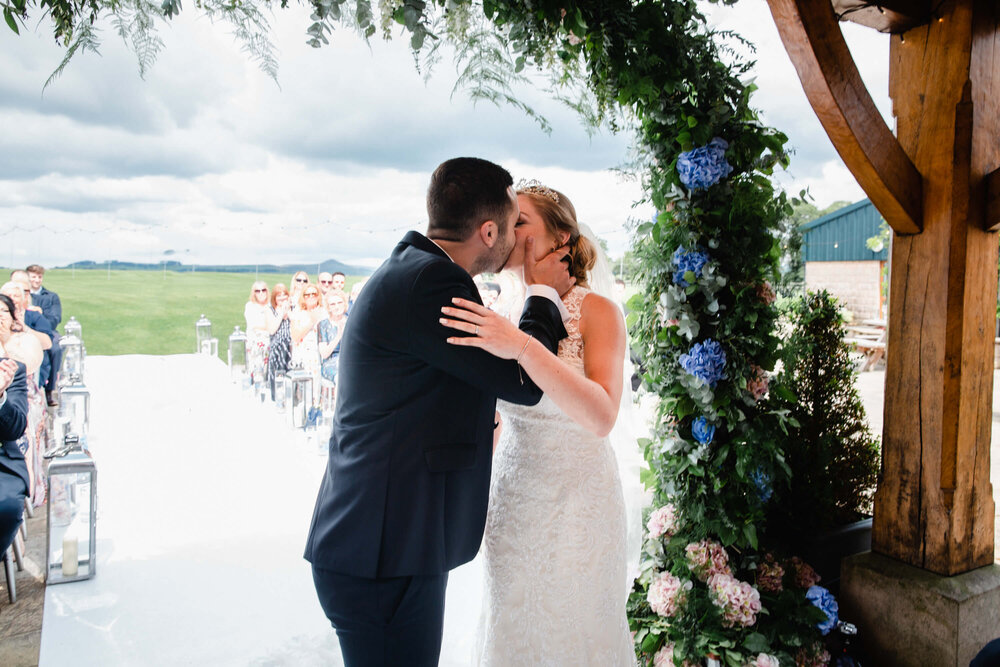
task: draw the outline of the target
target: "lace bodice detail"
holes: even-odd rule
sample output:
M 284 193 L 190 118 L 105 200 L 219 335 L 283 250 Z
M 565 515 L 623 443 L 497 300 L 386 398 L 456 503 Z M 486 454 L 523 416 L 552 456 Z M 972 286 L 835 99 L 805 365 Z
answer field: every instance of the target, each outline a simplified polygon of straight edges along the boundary
M 624 667 L 636 664 L 625 613 L 626 585 L 624 506 L 616 461 L 608 439 L 595 435 L 567 417 L 547 395 L 534 407 L 497 402 L 504 425 L 495 455 L 484 546 L 484 609 L 477 663 L 484 667 L 558 667 L 565 666 Z M 582 305 L 589 290 L 575 286 L 563 299 L 570 316 L 565 324 L 568 334 L 559 344 L 558 357 L 576 372 L 584 374 L 584 347 L 579 328 Z

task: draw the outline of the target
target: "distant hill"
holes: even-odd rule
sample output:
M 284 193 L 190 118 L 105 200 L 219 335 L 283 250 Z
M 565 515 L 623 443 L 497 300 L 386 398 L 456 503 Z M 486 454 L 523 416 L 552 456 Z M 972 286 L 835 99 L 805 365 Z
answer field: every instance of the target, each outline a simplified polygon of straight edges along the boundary
M 165 270 L 180 272 L 192 271 L 203 272 L 248 273 L 291 274 L 299 270 L 304 270 L 314 276 L 317 265 L 300 263 L 280 265 L 269 264 L 249 265 L 226 264 L 220 265 L 190 265 L 175 261 L 152 263 L 125 262 L 112 260 L 109 268 L 113 270 Z M 329 259 L 318 264 L 321 272 L 341 272 L 350 276 L 366 276 L 372 274 L 372 269 L 348 265 L 333 259 Z M 75 262 L 59 268 L 72 269 L 107 269 L 110 262 L 96 262 L 88 260 Z

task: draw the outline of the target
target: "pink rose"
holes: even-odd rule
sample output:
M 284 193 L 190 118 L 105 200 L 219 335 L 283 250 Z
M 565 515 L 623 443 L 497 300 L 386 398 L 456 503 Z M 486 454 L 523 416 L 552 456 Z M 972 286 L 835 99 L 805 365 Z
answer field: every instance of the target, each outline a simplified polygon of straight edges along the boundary
M 647 593 L 647 600 L 652 610 L 659 615 L 666 617 L 671 617 L 677 614 L 685 600 L 687 591 L 691 589 L 693 583 L 689 581 L 684 582 L 669 572 L 663 572 L 653 580 Z
M 728 556 L 724 548 L 717 542 L 710 540 L 703 540 L 699 542 L 688 544 L 685 550 L 689 569 L 702 581 L 707 581 L 713 574 L 731 574 L 728 562 Z
M 655 510 L 651 513 L 647 523 L 647 528 L 651 538 L 668 537 L 672 537 L 676 529 L 676 517 L 674 508 L 672 504 L 668 504 Z

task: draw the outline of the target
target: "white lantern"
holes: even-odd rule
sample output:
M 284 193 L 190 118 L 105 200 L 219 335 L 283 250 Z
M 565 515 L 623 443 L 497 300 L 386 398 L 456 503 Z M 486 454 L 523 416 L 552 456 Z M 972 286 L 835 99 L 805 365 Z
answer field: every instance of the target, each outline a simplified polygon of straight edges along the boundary
M 72 334 L 68 334 L 60 338 L 60 345 L 63 351 L 62 361 L 60 371 L 60 381 L 63 383 L 70 383 L 81 382 L 83 378 L 83 367 L 84 349 L 80 338 Z
M 64 332 L 66 336 L 74 336 L 78 338 L 82 341 L 82 326 L 72 315 L 64 327 Z
M 202 314 L 200 319 L 196 323 L 196 352 L 205 353 L 204 342 L 212 339 L 211 322 Z
M 47 584 L 57 584 L 92 578 L 96 572 L 96 482 L 97 472 L 95 463 L 88 453 L 80 449 L 80 442 L 74 434 L 66 436 L 66 446 L 71 450 L 62 457 L 51 459 L 47 472 L 49 493 L 47 508 L 48 524 L 45 579 Z
M 78 436 L 81 442 L 86 442 L 89 425 L 89 413 L 90 395 L 85 385 L 80 381 L 75 383 L 63 386 L 60 391 L 60 397 L 59 416 L 66 420 L 66 432 Z
M 247 369 L 247 336 L 236 326 L 233 333 L 228 337 L 228 361 L 231 377 L 234 382 L 239 382 L 245 374 Z
M 307 424 L 309 411 L 312 406 L 312 373 L 301 369 L 289 371 L 285 384 L 285 405 L 287 412 L 289 425 L 295 428 L 305 428 Z

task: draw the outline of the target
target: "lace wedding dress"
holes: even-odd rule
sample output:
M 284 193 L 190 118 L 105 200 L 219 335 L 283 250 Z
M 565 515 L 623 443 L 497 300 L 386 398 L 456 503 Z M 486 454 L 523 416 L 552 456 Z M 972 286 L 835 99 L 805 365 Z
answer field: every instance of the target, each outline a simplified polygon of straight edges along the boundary
M 483 667 L 587 665 L 609 667 L 636 665 L 626 617 L 626 545 L 625 511 L 616 458 L 607 438 L 597 437 L 570 419 L 546 396 L 533 408 L 498 401 L 504 427 L 494 457 L 489 506 L 484 542 L 484 606 L 479 635 L 478 664 Z M 579 330 L 580 310 L 588 289 L 575 286 L 563 299 L 572 318 L 565 324 L 569 335 L 559 345 L 558 356 L 576 372 L 584 374 L 583 343 Z

